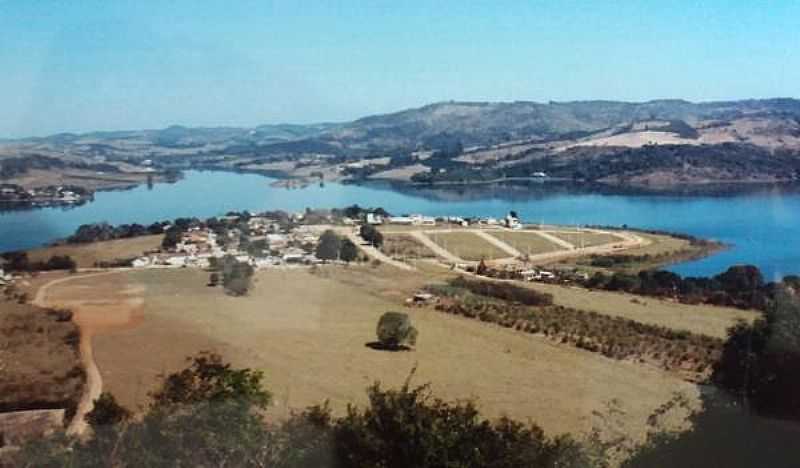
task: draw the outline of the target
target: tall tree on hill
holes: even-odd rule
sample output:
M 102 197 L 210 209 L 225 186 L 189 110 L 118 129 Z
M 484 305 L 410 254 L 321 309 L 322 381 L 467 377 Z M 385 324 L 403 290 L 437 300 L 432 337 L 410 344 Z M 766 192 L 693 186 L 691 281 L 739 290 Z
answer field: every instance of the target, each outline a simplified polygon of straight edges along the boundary
M 358 258 L 358 248 L 353 242 L 348 239 L 343 239 L 340 252 L 340 259 L 348 263 Z
M 320 238 L 317 246 L 315 255 L 320 259 L 325 260 L 334 260 L 339 259 L 340 251 L 342 247 L 342 240 L 336 233 L 331 230 L 326 230 Z
M 383 242 L 383 236 L 378 229 L 373 226 L 368 224 L 363 224 L 360 229 L 360 234 L 363 239 L 371 244 L 376 247 L 382 246 Z

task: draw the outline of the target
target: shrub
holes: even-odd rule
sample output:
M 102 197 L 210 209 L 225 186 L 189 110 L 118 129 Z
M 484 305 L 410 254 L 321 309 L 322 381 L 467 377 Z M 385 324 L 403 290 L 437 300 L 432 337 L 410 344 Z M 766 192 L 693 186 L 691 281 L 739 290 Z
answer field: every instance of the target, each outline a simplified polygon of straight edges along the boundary
M 412 325 L 408 314 L 397 312 L 386 312 L 381 317 L 378 323 L 376 332 L 379 342 L 384 346 L 388 348 L 397 348 L 406 344 L 412 346 L 416 345 L 417 331 Z

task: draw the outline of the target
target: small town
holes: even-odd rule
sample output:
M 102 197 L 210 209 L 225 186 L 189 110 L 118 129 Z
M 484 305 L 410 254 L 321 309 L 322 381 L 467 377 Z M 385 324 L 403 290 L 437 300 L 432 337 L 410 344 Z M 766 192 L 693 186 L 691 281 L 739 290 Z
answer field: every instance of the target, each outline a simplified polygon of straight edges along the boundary
M 223 216 L 201 222 L 197 221 L 175 230 L 180 232 L 179 236 L 168 236 L 162 248 L 146 253 L 130 261 L 130 266 L 137 268 L 191 267 L 205 269 L 211 267 L 214 260 L 229 257 L 258 269 L 278 267 L 308 266 L 342 259 L 320 258 L 317 253 L 320 238 L 326 231 L 330 231 L 360 245 L 365 244 L 369 246 L 371 240 L 364 238 L 364 226 L 379 227 L 391 234 L 391 227 L 412 227 L 422 231 L 439 227 L 465 228 L 470 227 L 521 230 L 523 225 L 513 212 L 501 219 L 491 217 L 479 218 L 467 218 L 456 216 L 437 217 L 414 214 L 399 216 L 392 216 L 382 210 L 361 213 L 359 217 L 350 217 L 328 210 L 314 210 L 313 212 L 274 216 L 247 213 Z M 469 262 L 454 262 L 454 266 L 466 269 Z M 551 278 L 550 273 L 545 272 L 535 278 Z M 377 251 L 361 249 L 374 256 L 380 255 Z M 163 231 L 169 233 L 174 226 L 166 225 Z M 528 271 L 526 278 L 533 278 L 532 274 Z
M 76 186 L 49 186 L 26 189 L 21 186 L 14 184 L 0 184 L 0 205 L 10 205 L 21 204 L 32 207 L 35 206 L 73 205 L 80 204 L 93 199 L 93 193 L 85 188 Z

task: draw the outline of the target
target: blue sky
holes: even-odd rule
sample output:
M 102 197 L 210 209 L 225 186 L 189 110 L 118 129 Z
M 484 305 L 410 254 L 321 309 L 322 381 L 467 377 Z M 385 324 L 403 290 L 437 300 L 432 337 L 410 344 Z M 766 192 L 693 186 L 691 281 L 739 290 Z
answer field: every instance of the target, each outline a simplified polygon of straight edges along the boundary
M 164 127 L 170 124 L 199 125 L 256 125 L 261 123 L 339 121 L 446 100 L 569 100 L 592 99 L 646 100 L 657 98 L 708 100 L 771 97 L 798 97 L 800 86 L 800 2 L 796 1 L 534 1 L 336 2 L 270 1 L 114 1 L 0 0 L 0 137 L 52 134 L 56 132 Z

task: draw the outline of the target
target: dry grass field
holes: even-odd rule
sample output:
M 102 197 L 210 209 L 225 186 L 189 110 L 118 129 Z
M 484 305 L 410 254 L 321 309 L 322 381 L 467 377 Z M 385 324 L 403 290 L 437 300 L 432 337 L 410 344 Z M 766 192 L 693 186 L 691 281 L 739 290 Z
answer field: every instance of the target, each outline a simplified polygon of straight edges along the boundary
M 60 316 L 28 304 L 19 304 L 0 299 L 0 411 L 23 409 L 65 408 L 76 404 L 84 384 L 84 376 L 79 362 L 78 347 L 79 334 L 76 326 L 65 316 Z
M 508 244 L 523 254 L 528 254 L 533 255 L 541 253 L 553 252 L 563 250 L 562 247 L 548 240 L 532 231 L 521 231 L 517 232 L 505 231 L 496 231 L 488 233 L 491 235 Z
M 552 294 L 556 304 L 583 310 L 589 310 L 607 315 L 623 317 L 644 323 L 659 325 L 680 330 L 688 330 L 694 333 L 723 338 L 727 336 L 726 330 L 739 319 L 751 322 L 759 316 L 758 312 L 706 305 L 686 305 L 675 302 L 615 292 L 588 290 L 582 288 L 538 283 L 527 283 L 528 287 Z
M 611 234 L 590 232 L 580 232 L 554 231 L 550 233 L 550 234 L 571 244 L 578 248 L 585 247 L 589 247 L 608 244 L 620 241 L 622 239 Z
M 292 410 L 329 400 L 334 411 L 341 414 L 348 403 L 365 404 L 365 388 L 377 379 L 388 386 L 399 386 L 416 366 L 415 383 L 431 383 L 434 394 L 446 399 L 476 399 L 481 410 L 491 417 L 508 416 L 537 422 L 550 433 L 587 431 L 597 424 L 593 411 L 603 412 L 612 401 L 623 411 L 619 415 L 622 431 L 636 439 L 643 437 L 647 415 L 679 391 L 697 402 L 697 388 L 658 370 L 608 359 L 595 354 L 514 331 L 421 308 L 403 309 L 403 300 L 424 283 L 449 276 L 432 266 L 430 276 L 384 267 L 320 268 L 316 274 L 306 270 L 272 270 L 257 273 L 255 288 L 248 297 L 234 298 L 206 285 L 208 273 L 190 269 L 130 271 L 66 281 L 52 287 L 48 293 L 53 300 L 79 298 L 98 308 L 94 318 L 107 327 L 95 327 L 94 354 L 102 375 L 104 388 L 118 396 L 122 403 L 133 408 L 145 404 L 160 375 L 182 368 L 185 357 L 201 350 L 215 350 L 236 365 L 264 370 L 267 385 L 276 397 L 272 417 L 283 418 Z M 378 316 L 388 310 L 408 310 L 421 335 L 414 352 L 389 352 L 372 350 L 364 345 L 374 339 Z M 130 300 L 141 299 L 141 320 L 131 320 Z M 109 297 L 109 292 L 122 290 L 128 293 Z M 106 301 L 104 314 L 100 314 L 100 301 Z
M 478 261 L 482 259 L 490 260 L 509 257 L 510 255 L 497 247 L 478 236 L 477 234 L 469 232 L 448 232 L 446 233 L 427 233 L 428 237 L 436 243 L 456 256 L 469 261 Z
M 45 261 L 54 255 L 70 255 L 78 264 L 78 268 L 89 268 L 94 267 L 96 262 L 130 258 L 140 256 L 143 252 L 159 248 L 163 235 L 149 235 L 139 237 L 84 244 L 68 244 L 35 249 L 28 252 L 30 261 Z
M 435 258 L 436 254 L 427 247 L 409 235 L 403 234 L 384 234 L 384 242 L 381 248 L 382 252 L 392 257 L 403 258 Z

